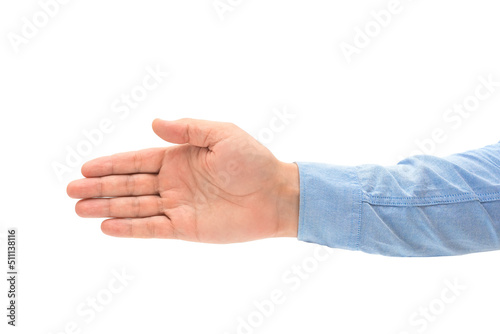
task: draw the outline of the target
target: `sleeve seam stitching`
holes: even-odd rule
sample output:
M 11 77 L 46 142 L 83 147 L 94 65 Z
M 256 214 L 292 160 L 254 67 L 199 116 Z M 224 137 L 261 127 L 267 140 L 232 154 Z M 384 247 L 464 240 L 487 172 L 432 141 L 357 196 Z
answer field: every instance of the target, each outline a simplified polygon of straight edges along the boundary
M 409 206 L 413 207 L 424 206 L 439 205 L 454 204 L 468 202 L 475 202 L 484 203 L 491 202 L 500 201 L 500 198 L 487 199 L 481 200 L 476 197 L 469 197 L 471 198 L 466 198 L 449 201 L 440 201 L 418 202 L 381 202 L 365 200 L 362 200 L 362 202 L 367 203 L 371 205 L 386 206 Z
M 353 203 L 353 210 L 355 207 L 355 205 L 359 205 L 358 215 L 357 220 L 357 227 L 355 243 L 355 250 L 359 250 L 360 248 L 361 229 L 362 215 L 363 189 L 362 191 L 361 183 L 359 177 L 357 168 L 354 168 L 355 180 L 357 183 L 356 185 L 358 190 L 356 194 L 360 197 L 356 199 L 356 203 Z
M 382 196 L 366 194 L 367 197 L 371 199 L 394 199 L 403 200 L 408 199 L 408 200 L 412 199 L 416 199 L 423 200 L 421 199 L 433 200 L 442 198 L 457 197 L 462 197 L 469 196 L 465 198 L 472 198 L 473 195 L 475 199 L 476 198 L 485 197 L 495 195 L 499 195 L 500 197 L 500 191 L 496 192 L 484 193 L 477 194 L 470 192 L 459 194 L 442 195 L 436 196 L 418 196 L 410 197 L 412 196 L 405 197 L 397 196 L 391 197 L 393 196 Z

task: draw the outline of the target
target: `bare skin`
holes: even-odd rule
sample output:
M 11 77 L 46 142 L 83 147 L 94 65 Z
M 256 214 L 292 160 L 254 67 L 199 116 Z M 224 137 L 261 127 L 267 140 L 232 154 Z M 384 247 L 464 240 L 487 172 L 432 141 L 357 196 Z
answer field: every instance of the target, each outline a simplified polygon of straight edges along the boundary
M 92 160 L 82 166 L 83 179 L 72 181 L 67 188 L 68 196 L 80 199 L 74 207 L 78 216 L 92 218 L 111 218 L 102 221 L 101 228 L 106 235 L 121 237 L 178 239 L 189 241 L 212 243 L 233 243 L 273 237 L 297 237 L 299 196 L 299 185 L 298 168 L 295 163 L 284 163 L 275 158 L 271 152 L 243 130 L 233 124 L 190 119 L 167 121 L 156 119 L 153 123 L 153 131 L 165 141 L 179 145 L 117 154 Z

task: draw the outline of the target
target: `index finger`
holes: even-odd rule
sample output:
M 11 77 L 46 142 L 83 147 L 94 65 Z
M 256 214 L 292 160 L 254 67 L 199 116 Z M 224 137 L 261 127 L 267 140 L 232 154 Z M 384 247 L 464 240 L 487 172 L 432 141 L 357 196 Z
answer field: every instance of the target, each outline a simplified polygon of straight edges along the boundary
M 94 159 L 87 162 L 83 165 L 81 171 L 83 176 L 88 177 L 97 177 L 116 174 L 150 173 L 158 173 L 161 167 L 166 148 L 153 148 L 144 150 L 115 154 L 110 156 L 106 156 Z

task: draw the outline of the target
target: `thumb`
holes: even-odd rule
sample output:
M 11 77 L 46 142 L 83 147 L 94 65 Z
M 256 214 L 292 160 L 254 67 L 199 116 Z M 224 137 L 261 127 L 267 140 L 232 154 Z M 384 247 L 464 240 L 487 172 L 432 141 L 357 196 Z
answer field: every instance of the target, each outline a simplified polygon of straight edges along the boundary
M 230 123 L 216 122 L 196 119 L 185 118 L 173 121 L 167 121 L 159 119 L 155 119 L 152 124 L 153 130 L 159 137 L 168 142 L 178 144 L 183 144 L 188 143 L 195 146 L 208 148 L 212 147 L 226 136 L 227 136 L 227 129 Z

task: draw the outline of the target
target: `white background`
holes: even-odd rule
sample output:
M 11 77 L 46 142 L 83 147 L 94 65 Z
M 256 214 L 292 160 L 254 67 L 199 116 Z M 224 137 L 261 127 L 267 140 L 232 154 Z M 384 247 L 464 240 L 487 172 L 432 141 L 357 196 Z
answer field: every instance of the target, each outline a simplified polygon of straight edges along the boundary
M 435 146 L 434 154 L 441 156 L 499 142 L 500 88 L 455 129 L 442 120 L 446 110 L 474 93 L 480 75 L 500 80 L 499 3 L 490 0 L 460 1 L 401 0 L 401 11 L 348 63 L 340 48 L 342 42 L 353 44 L 357 30 L 375 19 L 369 13 L 387 8 L 389 1 L 259 0 L 232 1 L 232 9 L 220 18 L 211 0 L 183 1 L 74 0 L 61 6 L 53 18 L 16 51 L 8 36 L 21 35 L 25 16 L 30 22 L 41 7 L 36 0 L 19 0 L 0 3 L 0 74 L 1 150 L 0 181 L 1 277 L 6 275 L 5 234 L 7 227 L 18 227 L 19 286 L 18 328 L 6 326 L 6 280 L 0 283 L 1 333 L 65 333 L 65 327 L 75 322 L 79 333 L 236 333 L 241 320 L 256 312 L 255 303 L 268 298 L 275 288 L 283 292 L 286 300 L 258 325 L 240 333 L 419 333 L 420 327 L 408 322 L 411 315 L 439 299 L 447 280 L 459 282 L 467 288 L 428 325 L 424 333 L 498 333 L 500 251 L 447 258 L 403 259 L 337 250 L 310 273 L 297 290 L 283 280 L 292 266 L 309 261 L 318 246 L 287 238 L 228 245 L 214 245 L 168 240 L 139 240 L 111 238 L 100 233 L 100 219 L 80 219 L 74 212 L 75 201 L 65 196 L 66 183 L 81 176 L 78 169 L 84 160 L 118 152 L 165 145 L 150 129 L 153 118 L 174 119 L 188 117 L 233 122 L 257 137 L 271 123 L 274 108 L 287 107 L 297 117 L 266 144 L 281 161 L 314 161 L 350 165 L 369 163 L 391 165 L 417 148 L 415 142 L 429 137 L 434 128 L 444 128 L 448 140 Z M 123 120 L 112 110 L 111 104 L 143 81 L 147 66 L 169 71 L 169 77 Z M 112 119 L 115 128 L 60 180 L 53 169 L 54 162 L 65 163 L 68 146 L 74 148 L 85 139 L 82 131 L 95 129 L 104 118 Z M 123 270 L 135 278 L 91 319 L 76 312 L 88 298 L 108 296 L 105 291 L 115 271 Z

